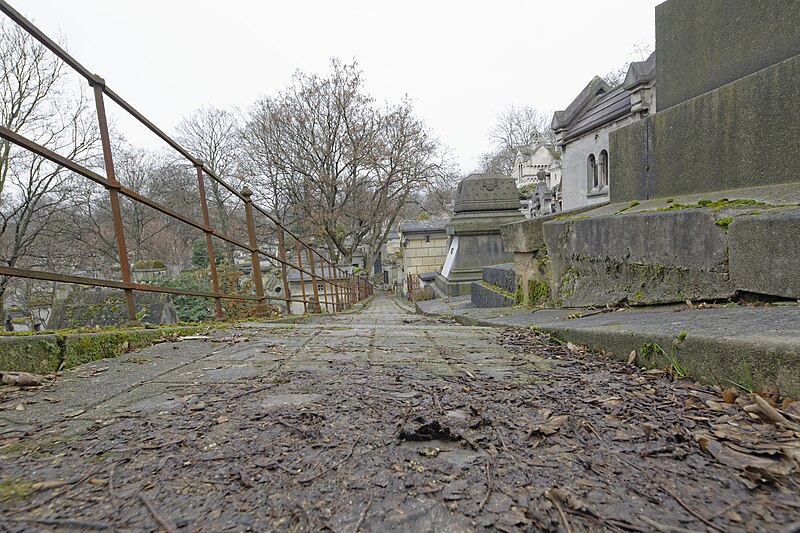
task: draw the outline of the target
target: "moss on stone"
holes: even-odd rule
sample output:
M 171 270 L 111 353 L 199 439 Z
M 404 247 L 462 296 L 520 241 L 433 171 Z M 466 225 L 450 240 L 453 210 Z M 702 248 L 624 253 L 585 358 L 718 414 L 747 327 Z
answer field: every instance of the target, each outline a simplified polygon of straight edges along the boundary
M 31 497 L 36 492 L 33 482 L 20 477 L 9 477 L 4 479 L 0 480 L 0 502 L 13 503 L 24 501 Z
M 537 265 L 540 273 L 545 273 L 547 266 L 549 262 L 549 256 L 545 253 L 540 253 L 536 258 Z
M 523 303 L 524 301 L 524 292 L 521 286 L 517 286 L 517 288 L 514 294 L 514 299 L 515 305 L 519 305 Z
M 733 217 L 727 217 L 716 220 L 715 225 L 716 225 L 725 229 L 727 229 L 733 220 Z
M 576 283 L 579 277 L 579 273 L 577 269 L 573 268 L 568 268 L 560 278 L 559 283 L 559 292 L 561 296 L 567 297 L 574 294 Z
M 769 205 L 762 202 L 750 199 L 740 199 L 730 200 L 726 198 L 722 198 L 715 201 L 704 199 L 699 200 L 696 204 L 679 204 L 675 203 L 668 206 L 658 208 L 657 211 L 668 211 L 686 209 L 709 208 L 717 211 L 723 208 L 732 207 L 737 207 L 755 205 Z
M 550 296 L 550 288 L 546 283 L 535 280 L 528 280 L 528 305 L 533 306 L 539 305 L 548 301 Z

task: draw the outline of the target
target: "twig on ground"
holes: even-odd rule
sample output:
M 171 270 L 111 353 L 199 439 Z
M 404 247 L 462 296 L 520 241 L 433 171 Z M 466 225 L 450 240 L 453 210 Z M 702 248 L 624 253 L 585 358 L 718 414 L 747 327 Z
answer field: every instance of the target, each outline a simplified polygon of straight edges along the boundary
M 485 474 L 487 485 L 487 489 L 486 493 L 484 497 L 480 503 L 478 508 L 479 512 L 482 511 L 491 494 L 493 487 L 493 482 L 491 477 L 490 466 L 491 466 L 488 462 L 485 466 Z
M 308 439 L 313 437 L 312 433 L 309 432 L 303 429 L 290 424 L 282 419 L 279 418 L 275 420 L 275 423 L 283 426 L 300 435 L 304 438 Z
M 667 525 L 659 523 L 644 516 L 640 516 L 640 520 L 654 528 L 656 530 L 662 533 L 703 533 L 695 530 L 691 530 L 675 526 Z
M 662 485 L 660 488 L 669 495 L 682 507 L 696 518 L 709 527 L 716 531 L 721 533 L 725 533 L 725 530 L 717 526 L 712 522 L 700 514 L 695 510 L 687 504 L 676 494 Z
M 108 523 L 77 520 L 61 519 L 31 518 L 7 518 L 6 520 L 19 523 L 24 522 L 34 523 L 64 527 L 68 527 L 103 530 L 104 529 L 112 529 L 113 525 Z
M 123 454 L 132 452 L 136 451 L 147 450 L 153 450 L 165 448 L 170 446 L 184 442 L 187 439 L 184 437 L 180 437 L 173 440 L 158 444 L 146 445 L 142 445 L 134 447 L 116 450 L 110 450 L 110 452 Z
M 550 499 L 555 506 L 564 526 L 567 533 L 573 533 L 573 532 L 567 517 L 563 509 L 560 504 L 556 498 L 550 497 Z
M 247 395 L 252 394 L 266 390 L 274 387 L 274 384 L 269 384 L 254 388 L 256 389 L 251 389 L 235 395 L 230 398 L 230 400 L 234 400 Z
M 354 528 L 352 533 L 357 533 L 366 518 L 368 512 L 372 504 L 373 500 L 373 495 L 371 495 L 364 509 L 360 515 L 359 519 Z
M 309 478 L 301 479 L 297 482 L 303 483 L 307 483 L 312 481 L 324 475 L 330 471 L 336 469 L 353 455 L 356 446 L 360 440 L 361 436 L 359 435 L 354 441 L 348 454 L 342 459 L 333 465 L 323 470 L 317 474 Z
M 716 513 L 710 518 L 711 520 L 715 519 L 724 515 L 728 512 L 732 510 L 743 503 L 744 503 L 750 500 L 746 499 L 741 499 L 732 503 Z
M 159 514 L 155 507 L 148 497 L 144 494 L 140 492 L 139 498 L 159 525 L 167 531 L 167 533 L 175 533 L 177 530 L 176 526 L 168 519 Z

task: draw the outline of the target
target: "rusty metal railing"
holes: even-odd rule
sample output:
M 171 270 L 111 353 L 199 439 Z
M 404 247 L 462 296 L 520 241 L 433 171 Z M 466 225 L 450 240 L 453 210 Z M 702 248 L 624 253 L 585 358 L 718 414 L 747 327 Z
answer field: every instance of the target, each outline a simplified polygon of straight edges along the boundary
M 251 191 L 246 187 L 239 191 L 225 181 L 108 87 L 103 79 L 92 73 L 13 8 L 5 0 L 0 0 L 0 11 L 86 80 L 93 89 L 105 171 L 103 176 L 0 125 L 0 138 L 31 152 L 103 187 L 108 191 L 122 281 L 111 280 L 0 266 L 1 276 L 120 289 L 124 291 L 127 315 L 130 321 L 136 318 L 134 291 L 141 291 L 214 298 L 216 318 L 224 318 L 222 300 L 243 300 L 255 302 L 255 316 L 264 317 L 267 313 L 265 302 L 269 300 L 284 301 L 288 313 L 292 313 L 292 303 L 302 303 L 303 312 L 320 312 L 323 305 L 328 312 L 335 312 L 352 305 L 372 293 L 372 286 L 366 278 L 355 276 L 334 264 L 311 245 L 289 230 L 274 216 L 254 203 Z M 124 224 L 119 199 L 120 195 L 144 205 L 203 232 L 206 239 L 212 291 L 187 290 L 133 282 L 124 233 Z M 110 99 L 188 161 L 196 169 L 202 223 L 182 214 L 121 184 L 116 177 L 105 108 L 105 98 Z M 249 252 L 255 295 L 222 293 L 215 262 L 214 237 Z M 207 179 L 213 180 L 241 201 L 244 207 L 248 241 L 243 242 L 214 228 L 210 220 L 205 183 Z M 281 265 L 284 296 L 268 296 L 264 293 L 260 261 L 261 256 Z M 258 247 L 254 213 L 260 213 L 275 225 L 278 242 L 278 256 Z M 299 273 L 301 298 L 292 296 L 288 277 L 289 267 Z M 287 259 L 286 234 L 294 240 L 297 262 Z M 312 282 L 311 294 L 306 294 L 306 279 Z

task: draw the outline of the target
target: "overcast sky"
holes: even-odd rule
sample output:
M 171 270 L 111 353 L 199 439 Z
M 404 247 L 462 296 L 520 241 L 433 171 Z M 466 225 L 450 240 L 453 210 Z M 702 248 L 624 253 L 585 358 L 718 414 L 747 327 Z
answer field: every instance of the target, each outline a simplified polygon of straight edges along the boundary
M 367 91 L 380 101 L 396 102 L 408 94 L 419 113 L 443 143 L 450 148 L 464 173 L 474 169 L 481 154 L 489 150 L 487 134 L 499 113 L 510 106 L 530 105 L 548 112 L 565 108 L 594 75 L 601 75 L 637 57 L 633 48 L 641 42 L 654 48 L 654 7 L 663 0 L 522 0 L 464 1 L 410 0 L 390 2 L 379 0 L 286 0 L 282 2 L 247 0 L 136 0 L 9 0 L 12 6 L 50 35 L 63 36 L 72 55 L 90 70 L 106 78 L 107 85 L 170 134 L 180 119 L 202 105 L 245 109 L 261 95 L 274 94 L 287 85 L 294 71 L 327 73 L 330 57 L 357 61 L 364 72 Z M 136 130 L 122 131 L 137 144 L 147 145 L 148 141 Z

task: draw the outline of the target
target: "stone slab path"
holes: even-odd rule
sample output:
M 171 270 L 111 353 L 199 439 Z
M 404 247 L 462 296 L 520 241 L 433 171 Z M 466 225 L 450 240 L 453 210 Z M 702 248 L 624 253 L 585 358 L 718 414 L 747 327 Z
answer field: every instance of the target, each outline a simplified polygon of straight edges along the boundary
M 657 372 L 645 372 L 522 328 L 463 327 L 448 319 L 416 315 L 404 304 L 379 293 L 360 312 L 314 317 L 297 324 L 246 323 L 201 339 L 164 342 L 147 349 L 72 369 L 41 388 L 20 391 L 6 386 L 0 393 L 0 531 L 489 531 L 796 531 L 800 520 L 797 465 L 800 445 L 791 408 L 778 425 L 741 409 L 754 399 L 744 393 L 724 401 L 715 390 Z

